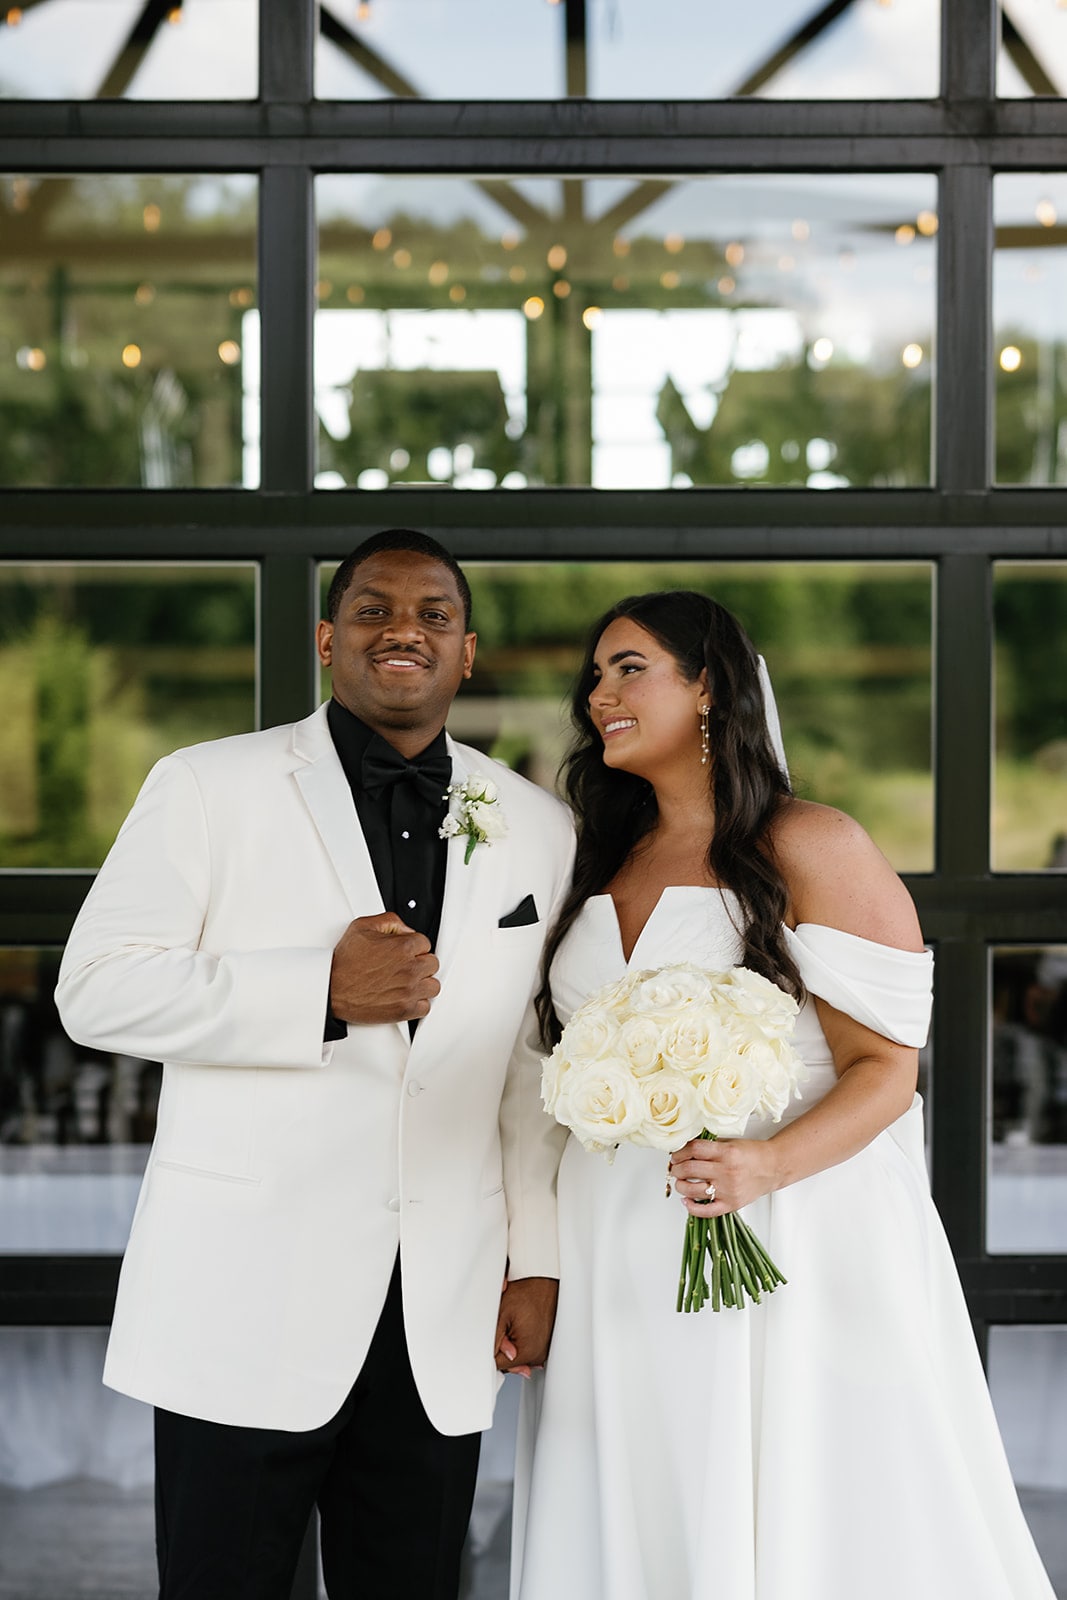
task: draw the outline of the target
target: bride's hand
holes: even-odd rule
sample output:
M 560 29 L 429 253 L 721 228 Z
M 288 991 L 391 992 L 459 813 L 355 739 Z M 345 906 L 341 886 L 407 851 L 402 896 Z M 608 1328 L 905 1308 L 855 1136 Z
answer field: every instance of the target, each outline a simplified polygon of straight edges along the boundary
M 670 1174 L 676 1191 L 690 1214 L 699 1217 L 713 1217 L 736 1211 L 780 1186 L 780 1176 L 775 1162 L 772 1140 L 737 1139 L 693 1140 L 670 1157 Z

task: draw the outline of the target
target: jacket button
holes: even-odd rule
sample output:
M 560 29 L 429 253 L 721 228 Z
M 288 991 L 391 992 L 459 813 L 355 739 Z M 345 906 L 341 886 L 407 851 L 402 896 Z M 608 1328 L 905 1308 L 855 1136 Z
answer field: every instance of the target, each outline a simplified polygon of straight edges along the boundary
M 389 1210 L 397 1213 L 400 1209 L 400 1201 L 395 1195 L 388 1200 L 387 1205 Z
M 410 1080 L 407 1086 L 407 1092 L 410 1097 L 417 1097 L 423 1090 L 421 1083 L 415 1080 Z

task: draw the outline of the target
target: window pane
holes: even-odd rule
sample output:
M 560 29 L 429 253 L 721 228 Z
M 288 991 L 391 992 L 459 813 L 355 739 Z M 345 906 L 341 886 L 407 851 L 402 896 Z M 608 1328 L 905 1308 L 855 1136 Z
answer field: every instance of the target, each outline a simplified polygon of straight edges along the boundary
M 29 566 L 0 562 L 0 768 L 6 776 L 0 795 L 0 867 L 93 868 L 101 862 L 151 765 L 170 750 L 205 739 L 251 729 L 255 722 L 255 568 L 250 567 L 67 565 Z
M 124 1251 L 149 1144 L 154 1134 L 161 1066 L 76 1045 L 64 1034 L 53 1000 L 61 953 L 53 949 L 0 948 L 0 1253 L 120 1253 Z
M 1067 1595 L 1067 1344 L 1067 1327 L 1053 1326 L 1007 1326 L 990 1328 L 989 1382 L 1001 1432 L 1022 1505 L 1057 1596 Z
M 988 1249 L 995 1253 L 1067 1251 L 1067 947 L 1050 946 L 1037 948 L 1005 947 L 993 951 L 993 1014 L 991 1022 L 992 1092 L 987 1219 Z
M 994 306 L 996 479 L 997 483 L 1047 485 L 1067 482 L 1067 248 L 1063 222 L 1067 217 L 1067 174 L 1061 173 L 1002 174 L 993 179 L 996 250 L 994 265 Z
M 1001 871 L 1067 870 L 1067 811 L 1063 802 L 1067 775 L 1067 562 L 1034 562 L 1025 564 L 997 563 L 995 570 L 995 735 L 993 865 Z
M 30 0 L 30 4 L 0 8 L 0 98 L 74 100 L 120 98 L 148 100 L 255 99 L 258 87 L 258 11 L 256 0 L 179 0 L 167 7 L 147 7 L 142 0 Z
M 1056 0 L 1011 0 L 1001 10 L 1001 45 L 997 67 L 997 94 L 1004 97 L 1062 96 L 1067 88 L 1067 10 Z
M 438 481 L 464 487 L 588 484 L 611 488 L 760 484 L 820 487 L 925 484 L 930 480 L 931 368 L 937 216 L 933 177 L 720 177 L 697 180 L 521 180 L 324 176 L 317 183 L 321 257 L 315 355 L 320 487 Z
M 2 177 L 0 186 L 0 487 L 180 487 L 237 485 L 242 482 L 243 343 L 256 297 L 256 185 L 253 176 L 97 176 Z
M 587 630 L 601 613 L 625 594 L 687 586 L 712 594 L 738 616 L 766 657 L 775 687 L 794 784 L 801 795 L 845 808 L 868 828 L 898 870 L 927 871 L 932 867 L 931 700 L 930 696 L 931 574 L 927 564 L 767 563 L 692 563 L 649 563 L 464 565 L 472 586 L 478 649 L 472 681 L 462 688 L 448 721 L 453 734 L 551 788 L 569 738 L 566 701 L 576 675 Z M 323 597 L 334 569 L 323 568 Z
M 858 0 L 836 14 L 807 0 L 768 0 L 739 14 L 729 0 L 660 0 L 654 7 L 639 0 L 586 0 L 584 29 L 573 32 L 579 11 L 555 0 L 510 0 L 506 30 L 493 0 L 453 0 L 446 6 L 431 0 L 324 0 L 316 67 L 319 97 L 356 100 L 411 95 L 432 99 L 553 99 L 568 95 L 600 99 L 703 100 L 754 94 L 801 99 L 931 97 L 938 93 L 939 11 L 937 0 Z

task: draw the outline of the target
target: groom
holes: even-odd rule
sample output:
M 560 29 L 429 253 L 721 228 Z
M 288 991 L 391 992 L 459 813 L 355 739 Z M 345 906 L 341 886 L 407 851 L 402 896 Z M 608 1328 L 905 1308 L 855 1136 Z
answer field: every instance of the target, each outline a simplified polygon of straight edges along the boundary
M 64 958 L 56 997 L 67 1032 L 82 1044 L 165 1061 L 158 1127 L 124 1260 L 105 1373 L 107 1384 L 156 1406 L 157 1540 L 162 1600 L 286 1600 L 311 1509 L 321 1511 L 324 1571 L 330 1600 L 374 1600 L 404 1591 L 425 1600 L 452 1600 L 473 1492 L 480 1432 L 490 1424 L 500 1369 L 543 1362 L 555 1309 L 554 1179 L 560 1131 L 543 1115 L 530 1006 L 544 937 L 567 883 L 573 846 L 567 812 L 552 797 L 444 734 L 445 715 L 475 656 L 468 583 L 449 552 L 424 534 L 395 529 L 367 540 L 337 570 L 317 637 L 319 658 L 332 672 L 333 699 L 301 723 L 190 747 L 162 760 L 150 774 L 77 920 Z M 454 801 L 456 836 L 441 840 L 446 787 L 488 777 L 497 791 L 480 817 Z

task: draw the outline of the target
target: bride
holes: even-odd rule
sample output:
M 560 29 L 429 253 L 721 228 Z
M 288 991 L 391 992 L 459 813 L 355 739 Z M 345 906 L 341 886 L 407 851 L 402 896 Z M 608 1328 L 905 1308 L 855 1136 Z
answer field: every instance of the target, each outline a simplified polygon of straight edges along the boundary
M 680 591 L 624 599 L 597 623 L 573 703 L 577 735 L 564 772 L 580 835 L 574 886 L 548 945 L 541 1017 L 550 1038 L 586 998 L 627 971 L 686 961 L 717 969 L 739 963 L 773 978 L 803 1001 L 793 1041 L 808 1067 L 801 1099 L 778 1125 L 750 1123 L 744 1139 L 690 1143 L 671 1157 L 672 1187 L 688 1213 L 713 1217 L 741 1209 L 789 1283 L 746 1310 L 676 1314 L 675 1295 L 685 1216 L 676 1199 L 664 1200 L 662 1155 L 624 1144 L 611 1164 L 568 1139 L 558 1176 L 562 1283 L 548 1368 L 524 1393 L 513 1549 L 512 1600 L 1053 1600 L 1053 1593 L 1019 1509 L 949 1249 L 928 1193 L 916 1061 L 928 1025 L 931 969 L 911 898 L 859 824 L 834 809 L 794 799 L 768 729 L 778 730 L 760 659 L 734 617 L 706 596 Z

